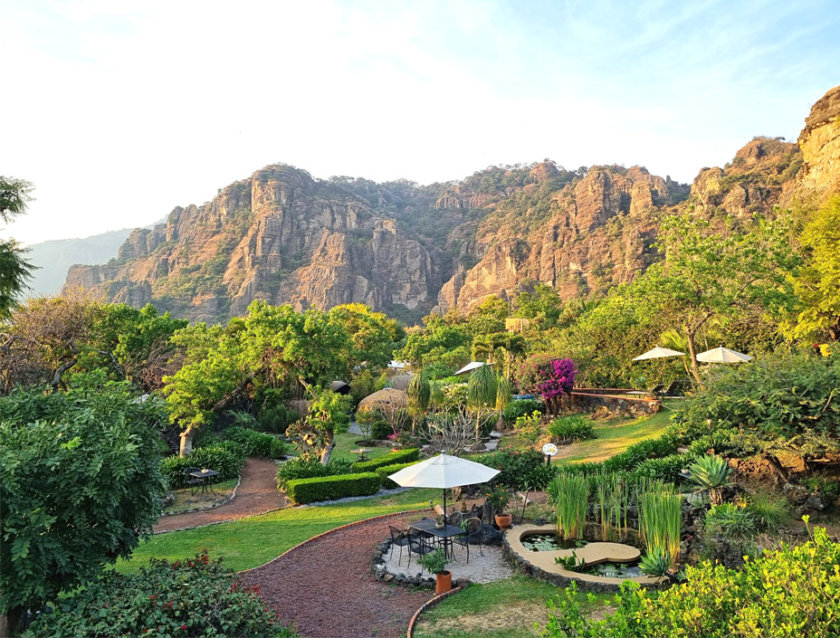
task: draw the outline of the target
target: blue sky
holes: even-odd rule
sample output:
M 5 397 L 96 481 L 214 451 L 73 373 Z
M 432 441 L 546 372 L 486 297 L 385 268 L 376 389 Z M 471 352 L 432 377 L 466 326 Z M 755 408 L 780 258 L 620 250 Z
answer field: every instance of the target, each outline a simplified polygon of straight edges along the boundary
M 0 0 L 0 53 L 6 85 L 16 88 L 2 100 L 4 126 L 0 174 L 30 179 L 36 190 L 28 215 L 0 232 L 29 243 L 148 224 L 165 216 L 174 206 L 207 201 L 222 187 L 273 161 L 293 164 L 323 178 L 339 174 L 381 180 L 407 178 L 422 183 L 459 179 L 489 165 L 552 159 L 565 167 L 611 163 L 644 165 L 653 172 L 689 183 L 703 166 L 722 165 L 756 134 L 796 139 L 812 104 L 840 80 L 840 3 L 833 0 L 790 2 L 727 1 L 555 2 L 432 1 L 179 2 L 87 0 L 65 2 Z

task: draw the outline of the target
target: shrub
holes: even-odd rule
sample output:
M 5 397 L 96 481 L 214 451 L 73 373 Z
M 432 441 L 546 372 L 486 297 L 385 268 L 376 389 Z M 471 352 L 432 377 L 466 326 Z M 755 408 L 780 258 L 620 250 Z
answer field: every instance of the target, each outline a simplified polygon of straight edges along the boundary
M 300 416 L 297 411 L 286 407 L 283 402 L 284 394 L 282 390 L 274 388 L 261 388 L 257 393 L 255 398 L 257 423 L 260 429 L 270 432 L 284 434 L 288 426 L 298 420 Z
M 509 449 L 505 449 L 477 457 L 477 462 L 500 470 L 499 474 L 493 479 L 494 482 L 513 489 L 526 489 L 526 483 L 534 472 L 534 469 L 544 464 L 544 458 L 541 452 L 534 450 L 529 450 L 522 452 Z
M 419 459 L 419 448 L 409 448 L 389 453 L 377 458 L 366 461 L 355 462 L 351 467 L 351 472 L 375 472 L 378 468 L 390 465 L 415 461 Z
M 356 421 L 363 433 L 365 433 L 373 439 L 382 440 L 391 435 L 393 431 L 388 421 L 379 409 L 365 409 L 356 413 Z M 365 431 L 369 428 L 369 432 Z
M 739 540 L 754 536 L 758 530 L 758 522 L 754 514 L 746 508 L 727 503 L 714 506 L 706 513 L 704 525 L 707 534 L 718 534 L 729 540 Z
M 544 407 L 542 401 L 537 399 L 520 399 L 509 402 L 502 412 L 502 415 L 505 425 L 510 426 L 515 423 L 518 417 L 529 415 L 535 411 L 544 412 Z
M 541 426 L 542 413 L 536 410 L 530 415 L 525 415 L 517 417 L 514 427 L 515 431 L 533 447 L 542 435 L 542 424 Z
M 333 500 L 346 497 L 368 495 L 375 494 L 380 488 L 381 483 L 380 476 L 374 472 L 365 472 L 349 474 L 290 480 L 286 482 L 286 494 L 293 503 L 300 504 L 326 500 Z
M 593 423 L 588 417 L 581 415 L 570 415 L 555 418 L 548 426 L 548 430 L 554 439 L 558 440 L 560 444 L 570 443 L 574 441 L 595 438 L 593 431 Z
M 242 428 L 243 427 L 230 427 L 224 430 L 223 435 L 225 439 L 233 441 L 242 445 L 247 456 L 278 458 L 285 456 L 287 449 L 283 441 L 270 434 Z
M 673 454 L 660 458 L 650 459 L 643 461 L 632 471 L 632 476 L 640 478 L 657 479 L 669 483 L 679 484 L 685 480 L 681 473 L 691 462 L 692 456 L 681 454 Z
M 773 532 L 788 518 L 788 512 L 785 500 L 776 498 L 768 494 L 760 492 L 750 496 L 747 502 L 746 508 L 755 518 L 759 530 Z
M 392 474 L 400 470 L 415 464 L 418 461 L 404 463 L 384 466 L 376 469 L 375 472 L 380 476 L 382 483 L 382 487 L 388 489 L 393 489 L 399 487 L 398 485 L 387 477 Z
M 668 456 L 677 452 L 678 440 L 672 436 L 667 434 L 657 438 L 645 440 L 630 446 L 623 452 L 605 460 L 603 464 L 604 470 L 608 472 L 621 471 L 630 471 L 634 469 L 642 462 L 648 459 Z
M 527 392 L 540 396 L 545 402 L 570 394 L 573 388 L 576 371 L 572 359 L 561 359 L 546 355 L 537 354 L 530 357 L 520 367 L 517 377 L 520 388 Z
M 291 459 L 278 468 L 276 476 L 276 483 L 278 488 L 283 488 L 289 480 L 298 479 L 330 476 L 350 473 L 351 464 L 347 461 L 332 459 L 327 465 L 323 465 L 316 457 L 310 455 Z
M 161 471 L 168 478 L 170 489 L 176 489 L 184 486 L 184 470 L 190 467 L 209 468 L 219 472 L 218 480 L 225 480 L 238 477 L 244 463 L 244 457 L 240 457 L 223 445 L 219 445 L 195 449 L 188 457 L 169 456 L 161 460 Z
M 93 637 L 154 635 L 161 636 L 254 636 L 290 638 L 296 634 L 278 624 L 276 614 L 268 611 L 258 595 L 258 589 L 241 587 L 235 574 L 221 566 L 221 560 L 211 562 L 205 553 L 192 560 L 169 562 L 164 559 L 151 559 L 149 567 L 141 567 L 138 573 L 126 575 L 107 570 L 98 579 L 61 601 L 55 613 L 39 615 L 26 636 L 88 636 Z

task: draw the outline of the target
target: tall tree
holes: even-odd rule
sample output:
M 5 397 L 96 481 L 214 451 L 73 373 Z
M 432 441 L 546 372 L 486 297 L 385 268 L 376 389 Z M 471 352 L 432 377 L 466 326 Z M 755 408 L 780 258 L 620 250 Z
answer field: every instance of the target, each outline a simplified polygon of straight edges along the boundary
M 20 247 L 14 239 L 0 241 L 0 319 L 7 319 L 15 305 L 18 296 L 26 287 L 26 282 L 30 278 L 33 267 L 25 258 L 25 250 Z M 10 222 L 13 218 L 24 213 L 26 209 L 26 203 L 31 199 L 30 194 L 32 185 L 24 180 L 0 176 L 0 220 L 6 223 Z
M 666 259 L 649 268 L 631 287 L 650 312 L 667 317 L 686 339 L 689 351 L 690 372 L 697 382 L 701 383 L 696 358 L 696 337 L 711 319 L 725 320 L 736 317 L 747 309 L 758 308 L 775 315 L 787 312 L 794 300 L 792 288 L 785 275 L 793 269 L 798 260 L 791 250 L 787 228 L 780 224 L 757 220 L 750 231 L 730 230 L 719 233 L 712 230 L 708 222 L 687 216 L 666 218 L 663 222 L 660 237 L 660 246 Z

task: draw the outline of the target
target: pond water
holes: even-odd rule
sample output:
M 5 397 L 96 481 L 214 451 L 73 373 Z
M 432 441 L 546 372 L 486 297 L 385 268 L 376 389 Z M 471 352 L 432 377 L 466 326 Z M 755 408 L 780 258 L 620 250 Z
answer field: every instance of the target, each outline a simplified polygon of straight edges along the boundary
M 555 534 L 534 534 L 522 539 L 522 545 L 527 549 L 531 551 L 550 551 L 562 549 L 573 549 L 585 546 L 588 542 L 584 540 L 560 541 Z
M 605 562 L 594 565 L 574 567 L 571 571 L 612 578 L 634 578 L 644 576 L 637 563 L 625 563 Z M 536 552 L 579 548 L 587 545 L 587 541 L 579 540 L 560 542 L 555 534 L 533 534 L 522 539 L 522 544 L 526 549 Z

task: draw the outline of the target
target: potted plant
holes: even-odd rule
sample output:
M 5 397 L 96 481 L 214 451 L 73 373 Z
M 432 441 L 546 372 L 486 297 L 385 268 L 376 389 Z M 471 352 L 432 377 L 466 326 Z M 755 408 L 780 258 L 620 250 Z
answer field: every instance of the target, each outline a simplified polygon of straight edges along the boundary
M 418 561 L 423 568 L 436 575 L 436 595 L 440 595 L 452 589 L 452 573 L 445 568 L 451 561 L 446 555 L 442 548 L 439 548 L 419 558 Z
M 505 509 L 510 499 L 510 493 L 504 486 L 497 486 L 485 494 L 486 499 L 494 515 L 495 521 L 500 530 L 508 529 L 511 525 L 512 516 L 509 513 L 505 513 Z

